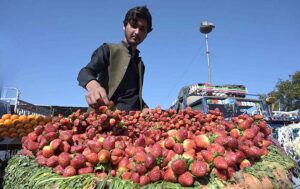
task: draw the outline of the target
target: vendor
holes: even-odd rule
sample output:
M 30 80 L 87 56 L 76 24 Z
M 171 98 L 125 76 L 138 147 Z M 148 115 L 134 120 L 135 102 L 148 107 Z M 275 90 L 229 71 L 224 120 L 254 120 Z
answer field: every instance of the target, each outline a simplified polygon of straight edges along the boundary
M 139 55 L 140 51 L 136 47 L 141 43 L 142 43 L 147 36 L 152 30 L 152 17 L 147 7 L 145 6 L 132 8 L 128 11 L 123 22 L 124 38 L 121 42 L 117 44 L 105 43 L 102 45 L 92 54 L 91 61 L 84 67 L 80 71 L 77 78 L 79 85 L 87 90 L 86 99 L 89 106 L 95 109 L 103 104 L 108 105 L 109 101 L 113 101 L 117 109 L 124 110 L 128 112 L 131 110 L 142 110 L 145 114 L 148 110 L 148 107 L 142 97 L 142 90 L 145 67 L 141 58 Z

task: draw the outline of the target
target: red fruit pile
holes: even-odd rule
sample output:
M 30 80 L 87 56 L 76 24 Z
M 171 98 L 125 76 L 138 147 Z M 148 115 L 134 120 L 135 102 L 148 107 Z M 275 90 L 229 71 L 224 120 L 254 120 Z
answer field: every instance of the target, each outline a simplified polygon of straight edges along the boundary
M 127 114 L 123 111 L 115 110 L 106 106 L 101 106 L 98 112 L 82 113 L 78 110 L 66 118 L 62 116 L 54 117 L 52 121 L 44 125 L 37 126 L 34 131 L 22 139 L 23 148 L 22 155 L 34 155 L 40 165 L 51 167 L 59 174 L 66 176 L 70 176 L 78 174 L 93 173 L 102 178 L 108 175 L 120 177 L 144 185 L 161 180 L 170 182 L 179 183 L 183 186 L 193 186 L 195 181 L 207 177 L 212 173 L 221 179 L 227 180 L 237 171 L 251 165 L 263 155 L 267 155 L 267 148 L 270 144 L 269 136 L 270 130 L 262 116 L 257 115 L 252 117 L 248 115 L 242 115 L 234 118 L 230 121 L 226 121 L 220 111 L 214 110 L 207 114 L 188 108 L 177 113 L 173 110 L 162 110 L 159 106 L 145 115 L 139 111 L 132 111 Z

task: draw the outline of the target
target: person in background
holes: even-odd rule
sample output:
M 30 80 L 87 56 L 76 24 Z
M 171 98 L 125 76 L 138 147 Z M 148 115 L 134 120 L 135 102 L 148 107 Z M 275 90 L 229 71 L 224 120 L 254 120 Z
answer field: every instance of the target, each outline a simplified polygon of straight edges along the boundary
M 140 110 L 146 114 L 149 110 L 147 105 L 142 98 L 142 90 L 145 67 L 141 57 L 139 56 L 140 52 L 137 48 L 152 30 L 152 17 L 147 7 L 145 6 L 138 6 L 128 10 L 128 11 L 123 22 L 124 38 L 121 42 L 116 44 L 109 43 L 105 43 L 93 52 L 90 62 L 84 67 L 80 71 L 77 78 L 79 85 L 87 90 L 86 99 L 89 106 L 96 109 L 101 105 L 109 105 L 109 101 L 112 101 L 118 110 L 125 110 L 127 113 L 131 110 Z

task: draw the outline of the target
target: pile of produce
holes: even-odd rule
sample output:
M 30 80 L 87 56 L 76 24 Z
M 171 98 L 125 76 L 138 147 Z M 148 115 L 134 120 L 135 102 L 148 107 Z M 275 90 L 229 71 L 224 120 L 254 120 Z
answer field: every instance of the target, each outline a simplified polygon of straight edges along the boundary
M 214 110 L 207 114 L 188 108 L 177 113 L 173 110 L 162 110 L 159 106 L 145 115 L 139 111 L 132 111 L 127 114 L 123 111 L 118 110 L 105 106 L 101 106 L 98 112 L 82 113 L 78 110 L 67 117 L 60 116 L 52 118 L 52 122 L 38 125 L 34 130 L 22 139 L 23 148 L 20 154 L 11 159 L 6 169 L 4 188 L 14 188 L 20 184 L 24 185 L 24 188 L 150 188 L 179 188 L 183 187 L 224 188 L 289 188 L 292 184 L 287 177 L 287 171 L 295 166 L 294 162 L 270 143 L 269 136 L 271 131 L 261 115 L 250 116 L 245 114 L 235 117 L 230 121 L 226 121 L 220 111 Z
M 5 114 L 1 117 L 0 122 L 0 137 L 4 137 L 15 138 L 22 137 L 32 132 L 37 125 L 44 125 L 48 122 L 51 122 L 51 117 L 45 117 L 33 115 L 19 115 L 21 116 L 14 114 Z

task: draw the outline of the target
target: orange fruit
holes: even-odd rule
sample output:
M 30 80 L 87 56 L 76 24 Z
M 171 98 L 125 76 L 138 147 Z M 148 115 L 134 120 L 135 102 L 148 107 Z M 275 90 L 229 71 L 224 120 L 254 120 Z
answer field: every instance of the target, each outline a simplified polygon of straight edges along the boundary
M 8 136 L 8 132 L 6 131 L 2 132 L 0 134 L 1 137 L 4 137 Z
M 23 127 L 26 129 L 33 127 L 32 126 L 32 124 L 30 123 L 26 123 L 26 125 L 25 123 Z
M 36 119 L 37 122 L 43 121 L 45 119 L 41 116 L 37 116 Z
M 3 124 L 7 127 L 10 127 L 12 125 L 12 121 L 10 119 L 6 119 Z
M 11 133 L 8 135 L 12 138 L 15 138 L 19 136 L 18 133 L 14 132 L 12 133 Z
M 12 115 L 11 115 L 10 119 L 13 120 L 18 119 L 20 117 L 18 115 L 14 114 Z
M 51 122 L 52 121 L 52 117 L 50 116 L 46 116 L 45 118 L 44 116 L 44 121 L 47 122 Z
M 29 133 L 33 131 L 33 129 L 31 128 L 29 128 L 25 130 L 27 134 L 28 133 Z
M 18 132 L 17 131 L 17 129 L 13 128 L 9 128 L 8 131 L 10 133 Z
M 36 125 L 37 125 L 38 122 L 35 120 L 31 120 L 30 123 L 32 127 Z
M 37 117 L 33 114 L 29 115 L 28 116 L 29 121 L 33 120 Z
M 28 119 L 26 115 L 21 115 L 20 117 L 19 115 L 19 120 L 23 122 L 29 121 L 28 120 Z
M 25 136 L 27 134 L 23 132 L 21 133 L 19 133 L 18 136 L 21 137 Z
M 0 129 L 0 133 L 1 132 L 7 131 L 7 128 L 5 127 L 1 127 Z
M 18 128 L 20 129 L 17 129 L 17 133 L 20 133 L 18 134 L 23 133 L 25 132 L 25 129 L 22 128 Z
M 24 126 L 25 125 L 21 122 L 22 123 L 18 123 L 14 126 L 17 128 L 23 128 Z
M 20 121 L 19 119 L 15 119 L 11 122 L 13 122 L 13 125 L 16 125 L 21 122 Z
M 3 116 L 2 114 L 2 119 L 5 120 L 10 118 L 11 116 L 11 114 L 4 114 Z

